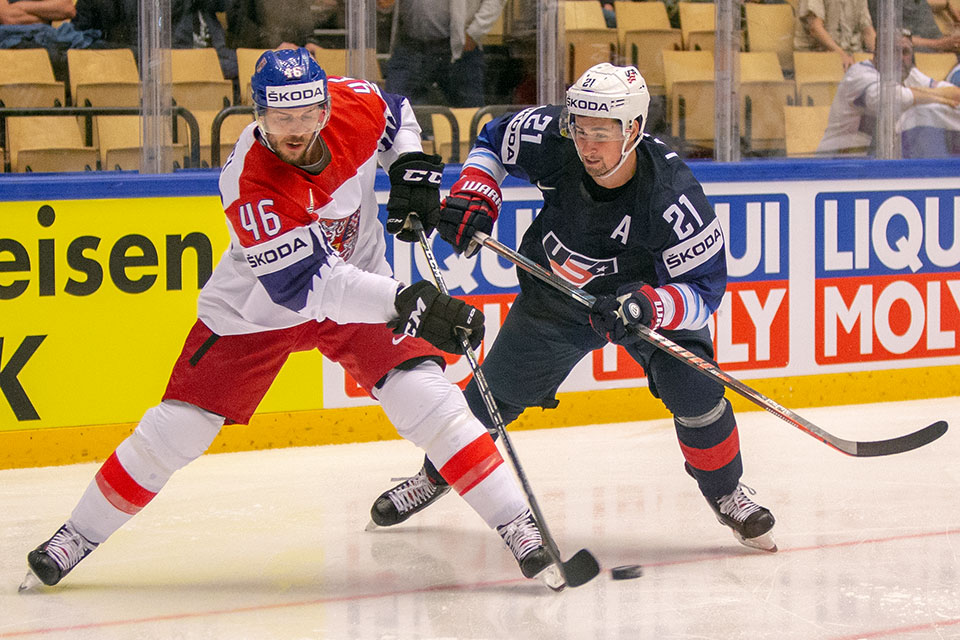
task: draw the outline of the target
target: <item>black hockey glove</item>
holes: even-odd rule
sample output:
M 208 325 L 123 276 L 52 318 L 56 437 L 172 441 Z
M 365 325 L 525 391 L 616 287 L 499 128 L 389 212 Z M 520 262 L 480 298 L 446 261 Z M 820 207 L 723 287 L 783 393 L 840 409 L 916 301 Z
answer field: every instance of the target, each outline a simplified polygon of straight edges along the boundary
M 469 343 L 473 349 L 479 348 L 484 334 L 484 317 L 481 311 L 459 299 L 444 294 L 427 281 L 420 281 L 400 290 L 396 296 L 395 305 L 400 318 L 388 322 L 386 326 L 398 335 L 404 334 L 424 339 L 439 349 L 454 354 L 463 354 L 464 352 L 457 330 L 462 329 L 466 331 Z
M 409 216 L 413 213 L 417 214 L 428 237 L 434 229 L 439 215 L 439 190 L 444 166 L 439 155 L 430 155 L 420 152 L 409 152 L 401 155 L 390 167 L 388 174 L 391 186 L 387 207 L 386 231 L 407 242 L 416 242 L 418 238 L 415 232 L 407 226 Z
M 615 295 L 606 295 L 598 296 L 590 312 L 590 323 L 594 330 L 610 342 L 618 344 L 631 344 L 639 340 L 639 336 L 629 330 L 628 326 L 643 325 L 654 330 L 659 327 L 663 318 L 663 304 L 654 288 L 642 282 L 621 286 Z
M 495 179 L 482 170 L 468 167 L 461 174 L 460 178 L 452 187 L 450 193 L 442 202 L 438 221 L 436 227 L 441 237 L 453 246 L 457 253 L 464 253 L 468 257 L 474 255 L 481 246 L 471 240 L 477 230 L 490 235 L 502 203 L 501 191 Z

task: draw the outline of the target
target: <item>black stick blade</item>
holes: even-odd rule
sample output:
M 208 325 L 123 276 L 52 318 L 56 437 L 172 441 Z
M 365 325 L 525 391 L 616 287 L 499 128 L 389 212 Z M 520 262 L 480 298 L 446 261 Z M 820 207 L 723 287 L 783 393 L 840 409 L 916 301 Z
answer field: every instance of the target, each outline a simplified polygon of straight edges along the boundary
M 563 569 L 565 576 L 567 585 L 574 588 L 585 584 L 597 576 L 600 572 L 600 567 L 595 557 L 587 549 L 582 549 L 576 553 L 567 561 L 563 563 Z
M 857 442 L 856 451 L 853 455 L 857 457 L 871 457 L 897 454 L 913 450 L 934 441 L 946 433 L 948 426 L 947 421 L 938 421 L 913 433 L 886 440 L 867 442 Z

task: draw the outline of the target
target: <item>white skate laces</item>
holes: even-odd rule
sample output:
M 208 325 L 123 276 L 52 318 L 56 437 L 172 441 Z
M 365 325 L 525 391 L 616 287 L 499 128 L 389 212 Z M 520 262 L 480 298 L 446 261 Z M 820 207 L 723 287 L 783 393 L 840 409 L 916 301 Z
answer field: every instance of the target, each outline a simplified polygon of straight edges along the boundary
M 540 532 L 529 509 L 527 509 L 507 524 L 496 527 L 498 532 L 517 560 L 521 563 L 527 555 L 542 546 L 542 540 Z
M 62 526 L 46 544 L 45 552 L 54 559 L 63 574 L 67 573 L 88 554 L 95 549 L 98 545 L 90 542 L 75 530 L 72 524 L 68 522 Z
M 417 474 L 388 492 L 388 497 L 400 514 L 404 514 L 429 501 L 438 490 L 438 486 L 427 477 L 425 470 L 421 468 Z
M 744 493 L 744 489 L 751 495 L 755 495 L 756 491 L 743 483 L 739 483 L 736 489 L 731 493 L 719 499 L 717 503 L 721 513 L 730 517 L 742 523 L 752 514 L 763 508 L 755 503 Z
M 772 536 L 771 531 L 775 523 L 775 519 L 768 509 L 753 502 L 744 491 L 754 496 L 757 492 L 743 483 L 738 483 L 737 487 L 729 494 L 713 500 L 708 500 L 715 512 L 719 521 L 731 529 L 736 539 L 743 545 L 748 547 L 771 552 L 777 551 L 777 546 Z

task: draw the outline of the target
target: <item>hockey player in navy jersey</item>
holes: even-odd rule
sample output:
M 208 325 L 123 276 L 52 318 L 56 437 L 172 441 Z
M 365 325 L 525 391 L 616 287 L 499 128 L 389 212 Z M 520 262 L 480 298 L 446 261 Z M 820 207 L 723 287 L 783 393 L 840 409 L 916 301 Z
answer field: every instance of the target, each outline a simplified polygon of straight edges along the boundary
M 198 317 L 174 367 L 161 403 L 147 411 L 136 428 L 101 467 L 64 526 L 28 555 L 29 572 L 22 588 L 55 584 L 151 500 L 175 471 L 204 453 L 226 420 L 246 424 L 291 352 L 316 349 L 345 368 L 380 404 L 400 434 L 425 450 L 444 478 L 491 527 L 498 530 L 527 578 L 538 577 L 553 589 L 563 588 L 562 577 L 547 553 L 522 492 L 483 425 L 473 417 L 460 390 L 443 376 L 441 351 L 462 352 L 455 329 L 466 329 L 474 346 L 483 338 L 483 314 L 423 281 L 406 286 L 391 277 L 373 184 L 378 161 L 388 172 L 392 186 L 387 207 L 393 217 L 439 210 L 440 158 L 422 153 L 419 128 L 406 98 L 381 92 L 363 80 L 327 77 L 305 49 L 268 51 L 258 59 L 252 81 L 257 121 L 245 129 L 220 174 L 219 188 L 232 242 L 199 296 Z M 304 393 L 319 393 L 318 380 L 303 380 Z
M 649 102 L 649 93 L 637 69 L 603 63 L 590 68 L 567 92 L 565 106 L 540 106 L 496 119 L 484 128 L 440 210 L 423 217 L 458 253 L 474 254 L 480 246 L 471 240 L 477 230 L 490 234 L 501 204 L 500 184 L 508 173 L 539 187 L 544 205 L 521 240 L 520 253 L 598 298 L 592 310 L 518 269 L 521 289 L 481 367 L 507 424 L 529 407 L 556 407 L 555 392 L 579 360 L 608 341 L 621 344 L 646 372 L 650 390 L 672 412 L 685 466 L 716 515 L 747 546 L 775 552 L 771 531 L 775 521 L 769 510 L 754 503 L 743 491 L 741 455 L 735 418 L 723 386 L 635 337 L 626 327 L 635 322 L 661 332 L 700 357 L 712 359 L 713 347 L 706 321 L 718 307 L 725 290 L 727 274 L 721 227 L 697 180 L 677 154 L 659 140 L 643 133 Z M 374 522 L 384 527 L 402 522 L 443 495 L 448 489 L 428 457 L 419 474 L 379 496 L 370 511 Z M 474 381 L 465 390 L 471 410 L 489 429 L 493 427 Z

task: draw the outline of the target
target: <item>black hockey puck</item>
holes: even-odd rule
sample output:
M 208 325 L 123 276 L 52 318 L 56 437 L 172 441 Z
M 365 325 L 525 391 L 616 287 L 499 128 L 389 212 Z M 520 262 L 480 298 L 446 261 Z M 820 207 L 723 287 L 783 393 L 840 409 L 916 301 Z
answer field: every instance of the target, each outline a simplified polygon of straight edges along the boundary
M 643 575 L 643 569 L 642 565 L 623 565 L 611 569 L 611 575 L 614 580 L 623 580 L 639 578 Z

